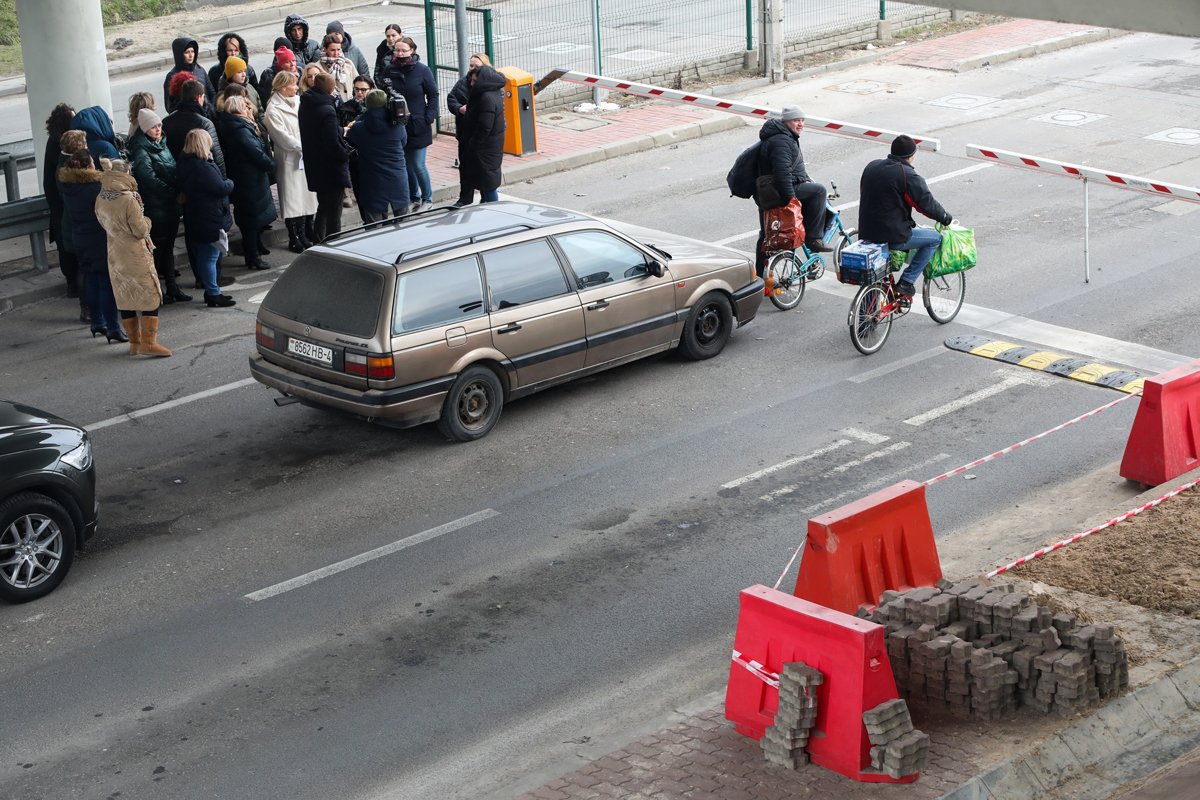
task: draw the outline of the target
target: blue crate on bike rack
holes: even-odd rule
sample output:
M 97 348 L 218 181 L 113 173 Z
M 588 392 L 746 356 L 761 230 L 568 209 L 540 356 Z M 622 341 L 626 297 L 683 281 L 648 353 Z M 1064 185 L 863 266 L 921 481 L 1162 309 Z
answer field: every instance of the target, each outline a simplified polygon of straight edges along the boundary
M 873 243 L 860 240 L 842 250 L 837 277 L 842 284 L 863 285 L 883 280 L 888 273 L 888 249 L 886 245 Z

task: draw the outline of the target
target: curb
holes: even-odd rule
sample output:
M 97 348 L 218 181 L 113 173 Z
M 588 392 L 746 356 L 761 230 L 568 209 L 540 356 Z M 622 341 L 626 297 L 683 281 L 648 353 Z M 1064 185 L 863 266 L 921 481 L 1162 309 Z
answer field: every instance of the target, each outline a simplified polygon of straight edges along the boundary
M 1047 53 L 1080 45 L 1093 43 L 1124 35 L 1128 32 L 1104 28 L 1074 33 L 1037 43 L 982 56 L 973 57 L 957 62 L 951 67 L 951 71 L 956 73 L 968 71 L 991 65 Z

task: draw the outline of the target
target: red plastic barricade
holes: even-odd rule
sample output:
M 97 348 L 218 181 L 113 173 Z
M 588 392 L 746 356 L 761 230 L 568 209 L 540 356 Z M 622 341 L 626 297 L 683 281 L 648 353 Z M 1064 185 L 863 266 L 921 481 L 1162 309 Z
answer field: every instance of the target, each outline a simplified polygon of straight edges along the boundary
M 917 778 L 916 774 L 896 779 L 870 769 L 870 744 L 862 716 L 863 712 L 898 696 L 887 653 L 883 626 L 829 609 L 761 585 L 755 585 L 740 592 L 740 610 L 734 648 L 740 656 L 731 666 L 724 713 L 740 733 L 759 740 L 773 722 L 778 705 L 778 691 L 748 662 L 756 662 L 770 672 L 780 674 L 785 663 L 799 660 L 823 672 L 824 682 L 817 689 L 817 713 L 806 748 L 813 762 L 858 781 L 909 783 Z
M 1200 466 L 1200 359 L 1145 380 L 1140 403 L 1127 443 L 1120 469 L 1121 477 L 1150 486 L 1161 484 Z
M 925 499 L 925 485 L 912 481 L 904 481 L 835 510 L 809 520 L 807 540 L 794 591 L 794 595 L 851 615 L 861 606 L 875 607 L 885 589 L 899 590 L 934 585 L 943 576 Z

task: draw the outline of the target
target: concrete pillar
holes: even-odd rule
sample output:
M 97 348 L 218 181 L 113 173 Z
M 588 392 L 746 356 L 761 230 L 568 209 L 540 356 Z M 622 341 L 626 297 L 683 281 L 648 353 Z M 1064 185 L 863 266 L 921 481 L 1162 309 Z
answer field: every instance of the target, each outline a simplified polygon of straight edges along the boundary
M 98 105 L 104 107 L 112 116 L 111 97 L 100 3 L 95 0 L 17 0 L 16 5 L 20 32 L 30 119 L 40 176 L 46 165 L 42 164 L 46 140 L 45 121 L 55 105 L 63 101 L 78 109 Z M 114 130 L 123 130 L 126 126 L 115 123 Z
M 783 0 L 765 0 L 764 4 L 765 28 L 764 44 L 765 48 L 764 73 L 772 83 L 785 81 L 784 47 L 783 36 L 784 5 Z
M 877 38 L 883 42 L 888 42 L 892 40 L 892 35 L 891 20 L 882 19 L 878 21 L 877 28 Z

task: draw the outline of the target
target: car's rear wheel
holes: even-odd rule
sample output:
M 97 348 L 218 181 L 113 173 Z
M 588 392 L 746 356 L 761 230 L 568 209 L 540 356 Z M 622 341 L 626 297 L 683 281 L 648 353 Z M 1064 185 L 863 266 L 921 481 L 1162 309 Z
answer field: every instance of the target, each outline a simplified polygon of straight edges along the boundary
M 31 601 L 46 595 L 58 586 L 65 577 L 74 559 L 76 539 L 75 525 L 65 508 L 52 498 L 33 492 L 22 492 L 0 503 L 0 599 L 16 603 Z
M 699 360 L 710 358 L 720 353 L 728 342 L 733 329 L 733 315 L 731 303 L 727 296 L 719 292 L 710 292 L 702 297 L 693 307 L 687 318 L 681 339 L 681 349 L 688 358 Z
M 503 386 L 495 373 L 484 366 L 471 366 L 459 375 L 445 401 L 441 417 L 438 423 L 439 430 L 450 439 L 462 442 L 471 441 L 483 437 L 494 427 L 500 416 L 504 402 Z

